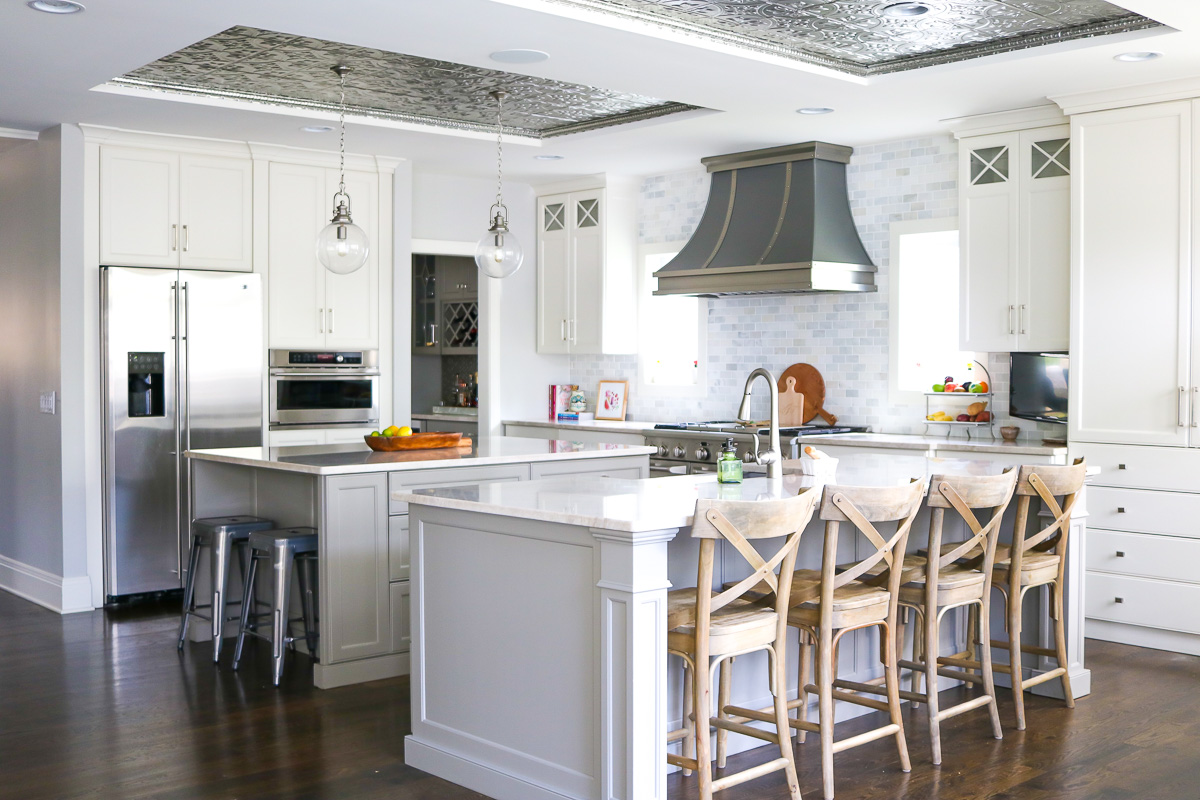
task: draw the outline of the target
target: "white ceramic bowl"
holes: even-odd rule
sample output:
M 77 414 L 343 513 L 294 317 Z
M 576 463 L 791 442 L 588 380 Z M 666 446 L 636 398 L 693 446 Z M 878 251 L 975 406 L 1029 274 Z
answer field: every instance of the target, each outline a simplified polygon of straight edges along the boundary
M 826 457 L 815 459 L 808 456 L 803 456 L 800 460 L 800 468 L 801 474 L 828 479 L 832 479 L 836 471 L 838 459 L 830 457 Z

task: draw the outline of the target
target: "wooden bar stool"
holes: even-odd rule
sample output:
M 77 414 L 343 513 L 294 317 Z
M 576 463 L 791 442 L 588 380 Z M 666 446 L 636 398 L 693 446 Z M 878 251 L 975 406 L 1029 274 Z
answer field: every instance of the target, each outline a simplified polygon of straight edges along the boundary
M 791 799 L 801 800 L 789 727 L 785 681 L 785 643 L 793 573 L 800 536 L 812 516 L 817 494 L 815 488 L 790 499 L 756 501 L 698 500 L 691 535 L 701 540 L 696 589 L 679 590 L 669 593 L 667 651 L 684 659 L 691 682 L 691 725 L 668 733 L 668 742 L 694 736 L 695 756 L 667 754 L 668 763 L 698 772 L 700 799 L 710 800 L 713 793 L 778 770 L 784 770 Z M 762 650 L 768 653 L 768 679 L 775 702 L 769 713 L 731 707 L 722 710 L 773 724 L 773 729 L 761 730 L 721 715 L 712 718 L 712 692 L 715 672 L 733 657 Z M 710 726 L 761 739 L 779 747 L 778 758 L 714 780 L 712 775 Z M 753 574 L 717 594 L 712 591 L 717 540 L 725 539 L 751 566 Z M 783 545 L 766 560 L 750 540 L 785 537 Z
M 906 700 L 925 703 L 929 726 L 933 765 L 942 764 L 940 721 L 986 706 L 991 716 L 993 738 L 1003 737 L 995 696 L 990 648 L 983 648 L 980 661 L 973 660 L 974 637 L 969 633 L 970 654 L 939 655 L 941 623 L 948 610 L 961 607 L 979 607 L 983 641 L 989 641 L 989 615 L 993 565 L 1002 518 L 1015 490 L 1017 471 L 1011 468 L 996 476 L 933 476 L 926 505 L 931 509 L 928 546 L 923 555 L 906 556 L 904 567 L 904 585 L 900 588 L 899 603 L 916 614 L 912 660 L 900 660 L 899 666 L 913 670 L 913 691 L 899 693 Z M 985 694 L 946 708 L 940 708 L 938 695 L 939 675 L 981 685 Z M 964 542 L 942 544 L 945 514 L 949 508 L 965 522 L 971 534 Z M 981 525 L 974 511 L 990 509 L 990 522 Z M 920 674 L 925 676 L 925 692 L 918 691 Z M 903 647 L 903 626 L 898 631 L 899 647 Z M 927 553 L 940 553 L 940 558 L 929 560 Z
M 894 736 L 904 773 L 911 770 L 901 715 L 896 630 L 898 603 L 906 545 L 913 522 L 922 505 L 927 485 L 920 479 L 915 479 L 901 487 L 857 487 L 830 485 L 825 487 L 818 517 L 826 522 L 822 570 L 800 570 L 794 575 L 788 624 L 800 630 L 800 652 L 797 697 L 788 707 L 798 709 L 798 717 L 789 721 L 798 730 L 801 743 L 809 730 L 820 735 L 824 798 L 834 798 L 833 754 L 888 736 Z M 841 639 L 847 632 L 877 626 L 881 628 L 881 657 L 885 670 L 882 689 L 887 701 L 861 696 L 862 692 L 879 693 L 879 686 L 836 678 L 836 650 Z M 834 700 L 849 702 L 889 713 L 890 723 L 835 743 L 834 738 Z M 850 564 L 837 565 L 841 523 L 849 523 L 873 545 L 867 557 Z M 818 694 L 818 723 L 807 721 L 807 694 Z M 817 684 L 810 684 L 811 657 L 808 641 L 816 642 Z M 874 523 L 894 523 L 897 531 L 885 540 Z
M 991 640 L 991 647 L 1008 649 L 1009 665 L 997 664 L 994 670 L 1010 674 L 1016 712 L 1018 730 L 1026 729 L 1023 690 L 1060 677 L 1067 707 L 1075 708 L 1067 661 L 1063 605 L 1064 581 L 1071 513 L 1086 476 L 1086 465 L 1082 457 L 1069 466 L 1026 465 L 1021 467 L 1015 490 L 1017 500 L 1012 545 L 997 547 L 992 585 L 1002 593 L 1005 599 L 1008 642 Z M 1021 639 L 1023 605 L 1025 594 L 1036 586 L 1048 586 L 1051 594 L 1050 614 L 1054 621 L 1054 648 L 1023 645 Z M 1024 652 L 1056 659 L 1058 667 L 1025 680 L 1021 666 Z M 1039 499 L 1051 522 L 1033 534 L 1027 530 L 1033 498 Z

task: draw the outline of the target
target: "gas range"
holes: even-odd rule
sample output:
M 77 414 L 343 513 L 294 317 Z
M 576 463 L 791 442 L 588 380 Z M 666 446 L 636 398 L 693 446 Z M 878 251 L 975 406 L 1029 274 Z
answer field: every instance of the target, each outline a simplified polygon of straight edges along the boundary
M 714 421 L 710 422 L 660 423 L 653 429 L 645 432 L 646 443 L 657 448 L 657 452 L 651 456 L 651 470 L 658 474 L 684 474 L 715 471 L 717 459 L 727 440 L 732 439 L 739 457 L 747 464 L 755 463 L 759 452 L 767 447 L 769 428 L 759 423 L 745 423 L 738 421 Z M 807 435 L 835 434 L 865 432 L 868 428 L 853 426 L 804 425 L 779 429 L 785 458 L 797 458 L 799 449 L 798 439 Z

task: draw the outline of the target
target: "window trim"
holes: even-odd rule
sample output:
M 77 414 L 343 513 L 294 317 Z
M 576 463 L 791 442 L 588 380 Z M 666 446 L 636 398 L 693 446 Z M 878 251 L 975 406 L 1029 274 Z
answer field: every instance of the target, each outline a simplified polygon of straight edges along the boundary
M 669 386 L 645 383 L 644 354 L 639 344 L 637 352 L 636 383 L 638 395 L 644 397 L 665 397 L 704 398 L 708 397 L 707 374 L 707 323 L 709 304 L 708 299 L 700 297 L 698 301 L 697 325 L 698 335 L 698 371 L 696 384 L 689 386 Z M 649 297 L 650 289 L 645 272 L 646 257 L 668 253 L 677 253 L 687 244 L 686 240 L 638 245 L 636 257 L 637 272 L 638 322 L 639 330 L 647 330 L 644 321 L 648 310 L 646 301 Z
M 898 309 L 900 286 L 899 268 L 900 238 L 905 235 L 956 231 L 961 235 L 957 216 L 932 219 L 893 221 L 889 227 L 888 273 L 889 293 L 889 339 L 888 343 L 889 355 L 888 393 L 891 406 L 920 404 L 924 408 L 925 396 L 923 392 L 901 390 L 898 385 L 899 369 L 899 320 Z M 960 284 L 962 279 L 960 256 Z

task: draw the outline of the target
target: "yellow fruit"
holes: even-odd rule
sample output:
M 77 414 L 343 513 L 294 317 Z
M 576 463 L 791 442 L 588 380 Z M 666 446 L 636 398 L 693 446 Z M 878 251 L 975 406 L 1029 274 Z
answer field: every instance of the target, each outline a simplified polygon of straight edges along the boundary
M 404 426 L 399 429 L 398 436 L 404 437 L 413 436 L 413 430 L 408 426 Z

